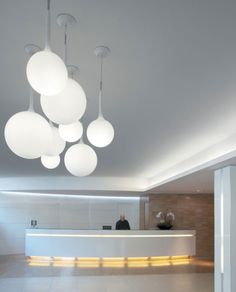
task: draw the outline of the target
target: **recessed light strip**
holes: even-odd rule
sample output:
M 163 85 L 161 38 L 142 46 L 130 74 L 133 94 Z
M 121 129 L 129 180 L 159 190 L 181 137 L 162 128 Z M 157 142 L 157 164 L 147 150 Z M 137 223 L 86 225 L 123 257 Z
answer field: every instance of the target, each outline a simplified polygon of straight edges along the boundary
M 122 196 L 108 196 L 90 195 L 72 195 L 62 194 L 44 193 L 28 192 L 24 192 L 6 191 L 2 191 L 1 194 L 8 195 L 30 196 L 41 197 L 47 197 L 64 198 L 83 199 L 95 199 L 102 200 L 100 199 L 107 200 L 139 200 L 140 198 L 141 197 L 133 196 L 126 197 Z

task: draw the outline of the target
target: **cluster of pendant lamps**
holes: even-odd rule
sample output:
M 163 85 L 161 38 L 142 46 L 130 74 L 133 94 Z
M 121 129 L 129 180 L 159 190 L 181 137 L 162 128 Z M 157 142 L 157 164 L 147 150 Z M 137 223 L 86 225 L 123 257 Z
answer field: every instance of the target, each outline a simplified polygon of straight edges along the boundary
M 68 26 L 73 24 L 77 21 L 72 15 L 66 14 L 62 14 L 58 15 L 57 20 L 58 25 L 64 27 L 65 31 L 64 39 L 65 49 L 64 61 L 57 54 L 53 53 L 50 46 L 51 30 L 50 0 L 47 0 L 46 35 L 45 47 L 43 51 L 38 47 L 34 45 L 26 45 L 26 51 L 30 56 L 26 70 L 27 79 L 30 85 L 30 100 L 28 110 L 19 112 L 13 115 L 8 121 L 5 127 L 5 139 L 8 146 L 12 152 L 21 157 L 27 159 L 34 159 L 41 158 L 41 162 L 43 166 L 49 169 L 55 169 L 60 163 L 60 155 L 64 150 L 67 142 L 71 143 L 78 142 L 69 147 L 64 156 L 64 162 L 67 169 L 72 175 L 79 176 L 86 176 L 92 173 L 95 169 L 97 165 L 97 155 L 93 148 L 83 142 L 83 126 L 81 120 L 85 112 L 87 103 L 85 92 L 81 86 L 75 79 L 75 75 L 78 70 L 77 66 L 67 65 L 67 30 Z M 95 49 L 94 54 L 101 59 L 101 74 L 99 96 L 99 109 L 98 118 L 90 123 L 87 129 L 87 137 L 90 143 L 97 147 L 106 147 L 111 143 L 114 137 L 114 130 L 112 125 L 104 117 L 102 111 L 102 79 L 103 59 L 110 51 L 108 47 L 100 46 Z M 34 91 L 40 94 L 40 101 L 42 109 L 47 119 L 35 112 L 33 103 L 34 95 Z

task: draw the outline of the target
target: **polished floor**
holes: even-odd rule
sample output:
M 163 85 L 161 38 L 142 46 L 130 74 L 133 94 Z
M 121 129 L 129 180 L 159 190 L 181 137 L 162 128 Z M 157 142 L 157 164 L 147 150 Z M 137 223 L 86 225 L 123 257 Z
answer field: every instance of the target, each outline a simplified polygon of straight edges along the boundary
M 83 292 L 107 292 L 114 291 L 125 292 L 132 291 L 139 292 L 143 291 L 150 292 L 154 291 L 167 292 L 213 292 L 213 265 L 212 261 L 202 260 L 193 260 L 188 264 L 182 264 L 163 266 L 140 265 L 128 266 L 111 265 L 94 267 L 93 265 L 76 266 L 72 264 L 63 264 L 58 265 L 45 263 L 33 263 L 25 259 L 22 255 L 16 256 L 0 256 L 0 292 L 18 292 L 39 291 L 46 292 L 57 291 L 72 292 L 76 291 Z

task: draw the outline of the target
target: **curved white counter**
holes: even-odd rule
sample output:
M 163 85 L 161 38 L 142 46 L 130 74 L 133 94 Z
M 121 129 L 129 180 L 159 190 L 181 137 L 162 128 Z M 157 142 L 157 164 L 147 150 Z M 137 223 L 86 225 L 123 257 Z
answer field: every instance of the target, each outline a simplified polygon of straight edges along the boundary
M 145 257 L 186 255 L 191 256 L 195 255 L 195 231 L 189 230 L 172 230 L 168 231 L 152 230 L 129 230 L 125 231 L 107 230 L 73 230 L 51 229 L 27 229 L 26 232 L 25 256 L 70 257 L 88 258 L 97 257 L 101 258 L 108 257 Z

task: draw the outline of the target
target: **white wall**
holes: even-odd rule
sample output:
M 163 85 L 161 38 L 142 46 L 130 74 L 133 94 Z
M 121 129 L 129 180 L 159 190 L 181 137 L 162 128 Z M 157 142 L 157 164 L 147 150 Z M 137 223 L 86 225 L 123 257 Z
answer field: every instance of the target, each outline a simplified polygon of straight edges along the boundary
M 139 200 L 127 199 L 117 199 L 75 198 L 41 197 L 6 195 L 0 194 L 0 254 L 9 254 L 24 253 L 24 240 L 25 228 L 29 228 L 31 219 L 38 220 L 38 228 L 56 228 L 87 229 L 102 229 L 102 225 L 111 225 L 114 230 L 115 224 L 119 217 L 120 213 L 125 213 L 132 229 L 139 229 Z

